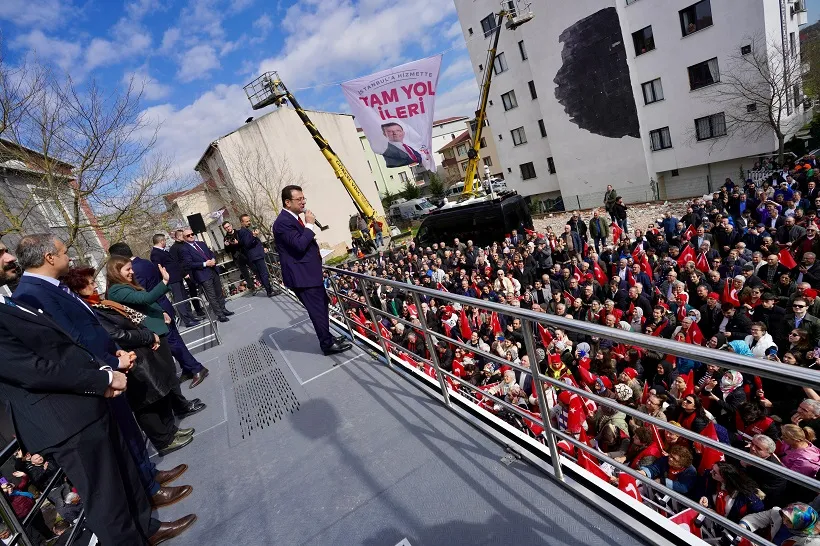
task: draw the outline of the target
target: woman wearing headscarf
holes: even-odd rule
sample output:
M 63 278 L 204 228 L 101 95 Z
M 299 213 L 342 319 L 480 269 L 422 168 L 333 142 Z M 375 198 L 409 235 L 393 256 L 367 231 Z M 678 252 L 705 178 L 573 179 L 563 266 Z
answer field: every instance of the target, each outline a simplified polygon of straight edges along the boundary
M 707 477 L 706 494 L 700 498 L 700 505 L 713 509 L 717 513 L 733 522 L 737 522 L 746 515 L 760 512 L 764 510 L 763 500 L 765 496 L 756 483 L 744 472 L 729 462 L 717 462 L 712 467 L 710 473 Z
M 746 400 L 746 394 L 743 388 L 743 377 L 741 373 L 733 370 L 728 370 L 722 376 L 719 383 L 713 379 L 707 382 L 704 387 L 702 393 L 711 400 L 710 408 L 718 423 L 731 430 L 735 429 L 734 420 L 735 412 Z M 732 342 L 741 345 L 745 346 L 745 342 Z M 750 352 L 747 346 L 746 351 Z
M 678 374 L 673 369 L 673 365 L 666 360 L 662 360 L 657 363 L 656 372 L 654 376 L 650 380 L 650 386 L 659 385 L 664 387 L 668 392 Z
M 764 530 L 768 529 L 771 542 L 778 546 L 820 546 L 820 529 L 817 528 L 818 514 L 812 507 L 804 503 L 793 503 L 781 509 L 776 507 L 764 512 L 749 515 L 740 520 L 740 524 L 751 531 Z
M 639 307 L 636 307 L 633 312 L 632 319 L 630 322 L 630 328 L 632 332 L 643 333 L 644 329 L 645 318 L 643 314 L 643 310 Z

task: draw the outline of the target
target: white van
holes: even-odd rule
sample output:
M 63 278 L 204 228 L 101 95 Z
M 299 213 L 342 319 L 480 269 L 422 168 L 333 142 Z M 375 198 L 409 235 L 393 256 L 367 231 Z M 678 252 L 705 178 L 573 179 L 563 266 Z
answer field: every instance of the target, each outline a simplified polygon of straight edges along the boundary
M 389 215 L 391 219 L 400 220 L 411 220 L 421 218 L 437 208 L 425 198 L 412 199 L 414 200 L 396 202 L 389 208 Z

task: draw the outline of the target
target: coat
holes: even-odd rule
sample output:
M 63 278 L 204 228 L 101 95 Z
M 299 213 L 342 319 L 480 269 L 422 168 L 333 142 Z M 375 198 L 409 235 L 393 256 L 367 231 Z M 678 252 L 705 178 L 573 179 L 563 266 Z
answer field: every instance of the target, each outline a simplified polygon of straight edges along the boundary
M 283 209 L 272 226 L 275 237 L 275 241 L 280 263 L 283 281 L 287 288 L 302 288 L 323 286 L 322 261 L 314 232 L 301 224 L 290 211 Z
M 203 283 L 213 277 L 219 275 L 215 267 L 206 267 L 203 263 L 211 259 L 215 260 L 215 256 L 206 243 L 199 241 L 192 243 L 184 243 L 179 252 L 182 257 L 183 263 L 183 269 L 190 270 L 191 275 L 196 282 Z
M 161 338 L 160 348 L 156 351 L 151 350 L 155 340 L 155 334 L 145 326 L 136 324 L 115 310 L 104 307 L 95 306 L 94 310 L 98 314 L 101 323 L 112 338 L 123 350 L 136 352 L 137 358 L 134 366 L 128 373 L 128 387 L 125 392 L 130 406 L 135 410 L 141 409 L 165 397 L 177 383 L 176 368 L 166 339 Z
M 126 305 L 147 315 L 143 325 L 157 335 L 163 336 L 169 333 L 168 325 L 164 322 L 163 309 L 156 301 L 168 291 L 168 286 L 164 283 L 160 283 L 150 291 L 138 290 L 132 286 L 124 284 L 111 285 L 108 289 L 108 299 Z
M 169 283 L 181 282 L 184 276 L 182 265 L 169 250 L 165 250 L 155 247 L 151 249 L 150 257 L 150 261 L 156 265 L 162 265 L 167 271 L 169 275 Z
M 265 256 L 265 249 L 259 238 L 254 235 L 248 228 L 241 228 L 237 233 L 239 242 L 243 252 L 250 263 L 259 260 L 264 260 Z
M 593 239 L 598 238 L 608 239 L 609 235 L 609 225 L 604 219 L 599 216 L 596 221 L 594 217 L 589 220 L 589 233 Z

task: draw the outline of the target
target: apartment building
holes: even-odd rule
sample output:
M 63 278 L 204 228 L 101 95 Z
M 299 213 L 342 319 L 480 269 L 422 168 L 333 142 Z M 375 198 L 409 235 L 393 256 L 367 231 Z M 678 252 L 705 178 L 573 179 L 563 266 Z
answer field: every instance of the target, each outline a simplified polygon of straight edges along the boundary
M 449 185 L 464 180 L 469 159 L 468 153 L 471 148 L 476 128 L 476 119 L 465 122 L 468 129 L 436 151 L 443 156 L 444 179 Z M 504 171 L 498 158 L 497 150 L 488 125 L 485 119 L 485 126 L 483 130 L 480 145 L 480 159 L 477 174 L 483 179 L 488 171 L 491 177 L 504 179 Z
M 777 150 L 777 140 L 772 130 L 754 136 L 726 131 L 725 106 L 716 103 L 713 94 L 721 77 L 753 42 L 779 45 L 788 55 L 799 56 L 799 26 L 807 22 L 804 0 L 578 0 L 571 2 L 544 0 L 529 3 L 535 18 L 515 30 L 502 28 L 487 116 L 509 187 L 535 199 L 562 196 L 567 209 L 600 205 L 607 184 L 615 186 L 627 202 L 695 196 L 720 186 L 726 177 L 738 178 L 741 166 L 750 168 L 756 156 Z M 454 0 L 476 77 L 480 83 L 492 37 L 497 24 L 498 0 Z M 782 113 L 792 135 L 809 115 L 804 108 L 797 74 Z M 504 6 L 522 9 L 524 2 L 503 2 Z
M 387 167 L 384 157 L 373 150 L 368 139 L 361 128 L 357 128 L 362 149 L 366 157 L 367 164 L 370 172 L 370 177 L 380 196 L 388 194 L 397 194 L 402 192 L 407 182 L 415 179 L 412 167 L 408 166 L 393 168 Z M 366 183 L 363 181 L 357 181 L 357 183 Z

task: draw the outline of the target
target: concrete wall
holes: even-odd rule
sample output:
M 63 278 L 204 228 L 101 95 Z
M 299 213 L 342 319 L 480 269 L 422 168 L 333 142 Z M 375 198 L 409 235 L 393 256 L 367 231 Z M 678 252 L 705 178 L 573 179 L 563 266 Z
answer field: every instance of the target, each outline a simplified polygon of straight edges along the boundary
M 256 151 L 275 169 L 285 164 L 290 168 L 290 175 L 282 184 L 295 183 L 303 188 L 307 201 L 307 206 L 328 229 L 316 237 L 323 247 L 336 249 L 350 243 L 348 224 L 349 217 L 357 212 L 354 203 L 295 112 L 288 108 L 281 108 L 239 128 L 216 142 L 216 150 L 206 158 L 209 172 L 214 173 L 221 168 L 228 182 L 238 187 L 249 187 L 235 159 L 245 156 L 248 150 Z M 371 174 L 352 116 L 312 111 L 307 114 L 342 161 L 361 190 L 380 216 L 384 213 L 376 187 L 371 181 Z M 267 207 L 266 216 L 272 222 L 278 214 L 281 201 L 276 201 L 277 207 Z

